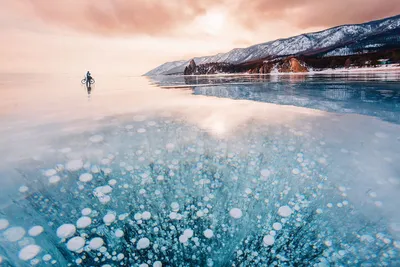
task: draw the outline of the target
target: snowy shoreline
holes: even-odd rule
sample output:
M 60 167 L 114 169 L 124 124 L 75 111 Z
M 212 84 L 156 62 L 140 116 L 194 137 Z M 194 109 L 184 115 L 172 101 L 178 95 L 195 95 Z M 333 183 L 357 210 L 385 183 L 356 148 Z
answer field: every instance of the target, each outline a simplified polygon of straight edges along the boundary
M 383 73 L 387 72 L 388 73 L 400 73 L 400 64 L 394 64 L 390 65 L 377 67 L 351 68 L 339 68 L 335 69 L 315 70 L 311 70 L 307 72 L 280 72 L 274 71 L 274 72 L 259 74 L 261 73 L 224 73 L 212 74 L 190 75 L 177 74 L 171 75 L 157 75 L 152 77 L 163 76 L 174 76 L 197 77 L 206 77 L 229 76 L 264 76 L 287 75 L 303 75 L 326 74 L 332 74 L 355 73 L 366 73 L 370 74 Z M 151 77 L 153 76 L 148 76 Z

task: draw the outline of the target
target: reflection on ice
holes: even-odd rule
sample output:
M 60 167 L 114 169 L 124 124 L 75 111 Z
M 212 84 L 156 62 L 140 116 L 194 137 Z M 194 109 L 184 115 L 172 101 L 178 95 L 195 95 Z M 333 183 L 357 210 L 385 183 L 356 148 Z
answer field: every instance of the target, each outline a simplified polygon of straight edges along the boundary
M 394 266 L 399 264 L 400 241 L 398 222 L 388 215 L 375 219 L 374 214 L 385 214 L 378 209 L 385 210 L 387 203 L 383 202 L 374 187 L 359 198 L 353 197 L 360 191 L 347 181 L 348 176 L 358 176 L 360 159 L 354 146 L 343 145 L 334 151 L 332 145 L 339 140 L 329 140 L 305 121 L 292 125 L 272 125 L 253 127 L 247 126 L 247 134 L 226 139 L 210 135 L 196 127 L 166 118 L 149 120 L 136 115 L 134 118 L 117 125 L 89 135 L 70 136 L 59 148 L 56 143 L 40 169 L 19 167 L 21 174 L 26 177 L 25 183 L 18 185 L 11 203 L 0 210 L 0 259 L 5 264 L 24 266 L 38 265 L 71 266 L 253 266 L 261 265 L 272 266 Z M 348 174 L 332 168 L 339 165 L 337 153 L 346 158 Z M 376 143 L 392 137 L 391 132 L 376 132 Z M 398 177 L 391 177 L 394 186 L 398 181 Z

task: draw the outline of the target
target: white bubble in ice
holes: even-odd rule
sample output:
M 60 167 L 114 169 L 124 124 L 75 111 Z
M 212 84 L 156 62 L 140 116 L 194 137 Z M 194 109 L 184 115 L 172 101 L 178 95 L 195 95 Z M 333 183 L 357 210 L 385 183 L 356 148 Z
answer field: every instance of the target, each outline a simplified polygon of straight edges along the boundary
M 136 131 L 139 133 L 145 133 L 146 131 L 146 129 L 142 128 L 140 128 Z
M 88 227 L 92 222 L 91 218 L 86 216 L 83 216 L 79 218 L 76 223 L 77 227 L 77 228 L 82 229 Z
M 99 237 L 94 237 L 96 238 L 91 239 L 89 243 L 89 248 L 92 250 L 97 250 L 102 247 L 104 243 L 103 239 Z
M 71 224 L 64 224 L 59 227 L 58 226 L 57 232 L 57 236 L 60 238 L 65 239 L 70 237 L 74 235 L 76 231 L 76 229 L 75 225 Z
M 91 214 L 92 212 L 93 211 L 89 208 L 85 208 L 83 209 L 82 209 L 81 213 L 83 216 L 87 216 Z
M 110 225 L 111 224 L 115 221 L 116 217 L 114 213 L 110 213 L 106 214 L 103 218 L 103 220 L 106 225 Z
M 100 192 L 104 194 L 107 194 L 111 193 L 113 189 L 109 185 L 105 185 L 105 186 L 98 187 Z
M 30 189 L 26 186 L 24 185 L 20 187 L 19 190 L 20 193 L 25 193 Z
M 180 235 L 182 236 L 179 236 L 179 242 L 182 243 L 186 243 L 188 241 L 188 237 L 184 235 Z
M 214 235 L 212 230 L 210 229 L 208 229 L 203 232 L 203 233 L 206 238 L 212 238 L 213 236 Z
M 44 230 L 45 229 L 41 226 L 35 226 L 31 227 L 28 231 L 28 233 L 29 235 L 34 237 L 40 235 Z
M 326 165 L 327 161 L 325 158 L 322 157 L 318 159 L 318 161 L 319 163 L 324 165 L 325 163 Z
M 90 167 L 92 168 L 89 170 L 93 173 L 99 173 L 100 172 L 100 168 L 98 166 L 94 165 Z
M 242 211 L 238 208 L 232 208 L 229 213 L 232 218 L 237 219 L 241 218 L 242 216 Z
M 82 160 L 80 159 L 75 159 L 77 160 L 72 160 L 68 162 L 67 161 L 66 168 L 67 170 L 73 172 L 77 171 L 83 168 L 83 164 L 84 165 Z
M 156 261 L 153 263 L 153 267 L 162 267 L 162 263 L 160 261 Z
M 295 168 L 292 170 L 292 174 L 297 175 L 300 173 L 300 170 L 296 168 Z
M 121 260 L 125 258 L 124 254 L 120 253 L 117 255 L 117 260 L 121 261 Z
M 2 230 L 6 229 L 9 225 L 9 224 L 8 220 L 4 219 L 0 219 L 0 230 Z
M 32 244 L 27 246 L 26 246 L 21 249 L 18 254 L 19 259 L 26 261 L 30 260 L 37 256 L 40 252 L 41 251 L 41 247 L 37 245 Z
M 142 213 L 142 219 L 145 220 L 149 220 L 151 217 L 151 213 L 147 211 L 146 211 Z
M 166 145 L 166 149 L 170 151 L 174 149 L 175 145 L 171 143 L 169 143 Z
M 71 238 L 67 243 L 67 246 L 68 250 L 76 252 L 80 251 L 84 246 L 85 244 L 85 239 L 79 236 Z
M 141 238 L 137 243 L 137 249 L 144 249 L 148 247 L 149 247 L 150 243 L 150 240 L 147 238 Z
M 11 227 L 4 231 L 3 235 L 7 240 L 11 242 L 15 242 L 22 239 L 25 235 L 26 231 L 21 227 Z
M 117 229 L 115 232 L 115 236 L 118 238 L 120 238 L 124 236 L 124 232 L 120 229 Z
M 278 231 L 282 229 L 282 224 L 280 223 L 274 223 L 273 225 L 273 229 L 277 231 Z
M 134 219 L 137 220 L 141 220 L 142 218 L 142 214 L 140 213 L 135 213 L 134 215 Z
M 376 137 L 381 138 L 386 138 L 388 135 L 386 133 L 380 132 L 376 132 L 375 135 Z
M 61 180 L 60 176 L 51 176 L 49 179 L 49 183 L 51 184 L 55 184 L 59 182 Z
M 42 258 L 43 261 L 47 262 L 51 260 L 52 258 L 53 257 L 49 254 L 45 254 Z
M 176 212 L 177 211 L 179 211 L 179 204 L 176 202 L 172 202 L 171 205 L 172 210 Z
M 267 235 L 263 237 L 263 241 L 264 245 L 269 246 L 273 245 L 275 241 L 275 238 L 274 237 L 270 235 Z
M 246 194 L 249 195 L 253 192 L 252 191 L 250 188 L 246 188 L 245 191 Z
M 169 218 L 172 220 L 176 219 L 178 215 L 176 212 L 172 212 L 169 214 Z
M 103 141 L 104 140 L 103 136 L 99 135 L 94 135 L 90 137 L 89 140 L 90 142 L 94 143 L 98 143 Z
M 114 179 L 112 179 L 107 183 L 111 186 L 115 186 L 117 183 L 118 182 Z
M 266 178 L 270 176 L 271 175 L 271 171 L 268 169 L 262 169 L 260 173 L 261 173 L 262 176 Z
M 49 177 L 53 176 L 57 174 L 57 171 L 54 169 L 49 169 L 45 171 L 44 174 L 45 176 Z
M 149 265 L 145 263 L 141 264 L 140 263 L 139 267 L 149 267 Z
M 86 182 L 90 182 L 93 178 L 92 174 L 88 173 L 84 173 L 80 175 L 79 178 L 80 181 L 86 183 Z
M 292 213 L 293 212 L 291 208 L 288 206 L 283 206 L 278 209 L 278 214 L 282 217 L 289 217 Z
M 328 240 L 324 242 L 325 245 L 329 247 L 332 246 L 332 242 Z
M 184 229 L 183 235 L 184 235 L 188 238 L 189 238 L 193 237 L 193 233 L 194 234 L 192 229 L 186 229 L 185 231 Z

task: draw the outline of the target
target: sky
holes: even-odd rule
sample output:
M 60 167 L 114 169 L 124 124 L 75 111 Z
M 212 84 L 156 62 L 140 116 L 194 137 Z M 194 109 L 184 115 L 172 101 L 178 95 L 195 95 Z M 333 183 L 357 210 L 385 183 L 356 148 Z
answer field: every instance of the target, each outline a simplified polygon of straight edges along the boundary
M 187 59 L 197 56 L 210 55 L 242 47 L 308 32 L 316 31 L 343 24 L 361 23 L 400 14 L 400 6 L 397 0 L 167 0 L 4 0 L 0 0 L 0 72 L 49 73 L 85 73 L 88 69 L 94 74 L 113 74 L 140 75 L 167 61 Z

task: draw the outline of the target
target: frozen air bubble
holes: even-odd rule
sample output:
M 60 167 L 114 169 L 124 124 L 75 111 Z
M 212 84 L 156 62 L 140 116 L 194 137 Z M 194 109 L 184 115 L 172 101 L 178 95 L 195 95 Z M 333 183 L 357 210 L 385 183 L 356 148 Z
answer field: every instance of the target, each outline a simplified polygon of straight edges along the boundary
M 148 247 L 149 247 L 150 243 L 150 240 L 147 238 L 141 238 L 137 243 L 137 249 L 144 249 Z
M 193 236 L 193 230 L 191 229 L 186 229 L 185 231 L 184 229 L 183 235 L 184 235 L 188 238 L 194 237 Z
M 0 219 L 0 230 L 2 230 L 6 229 L 9 225 L 9 224 L 8 220 L 4 219 Z
M 278 215 L 280 215 L 282 217 L 289 217 L 292 213 L 293 212 L 291 208 L 288 206 L 283 206 L 279 208 L 278 211 Z
M 300 173 L 300 170 L 296 168 L 295 168 L 292 170 L 292 174 L 297 175 Z
M 273 245 L 275 241 L 275 238 L 274 237 L 270 235 L 266 235 L 265 237 L 264 235 L 263 241 L 264 245 L 269 246 Z
M 49 254 L 45 254 L 42 258 L 43 261 L 46 262 L 50 261 L 52 258 L 53 257 Z
M 68 162 L 67 161 L 66 168 L 67 170 L 73 172 L 77 171 L 83 168 L 83 164 L 84 165 L 82 160 L 80 159 L 76 159 L 78 160 L 72 160 Z
M 99 135 L 94 135 L 90 137 L 89 140 L 90 142 L 95 143 L 99 143 L 103 141 L 104 140 L 103 136 Z
M 180 235 L 182 236 L 179 236 L 179 242 L 182 243 L 186 243 L 188 241 L 188 237 L 184 235 Z
M 153 267 L 162 267 L 162 263 L 160 261 L 156 261 L 153 263 Z
M 85 183 L 90 182 L 93 178 L 92 174 L 88 173 L 84 173 L 80 175 L 79 179 L 80 181 Z
M 274 230 L 278 231 L 282 229 L 282 224 L 280 223 L 274 223 L 273 226 Z
M 147 211 L 146 211 L 142 213 L 142 219 L 145 220 L 149 220 L 151 217 L 151 213 Z
M 117 229 L 115 232 L 115 236 L 118 238 L 120 238 L 124 236 L 124 232 L 120 229 Z
M 87 216 L 91 214 L 92 210 L 89 208 L 86 208 L 82 209 L 81 213 L 83 216 Z
M 44 230 L 45 229 L 41 226 L 35 226 L 31 227 L 28 231 L 28 233 L 29 235 L 34 237 L 40 235 Z
M 100 249 L 103 245 L 104 243 L 103 239 L 99 237 L 94 237 L 96 238 L 91 239 L 89 243 L 89 248 L 92 250 L 96 250 Z
M 375 136 L 379 138 L 385 138 L 389 136 L 385 133 L 381 132 L 377 132 L 376 131 Z
M 241 218 L 242 216 L 242 211 L 238 208 L 232 208 L 229 213 L 232 218 L 237 219 Z
M 49 179 L 49 183 L 52 184 L 58 184 L 56 183 L 60 182 L 61 179 L 60 176 L 51 176 Z
M 24 247 L 19 251 L 18 256 L 20 260 L 26 261 L 30 260 L 37 256 L 40 252 L 41 251 L 41 247 L 37 245 L 32 244 Z
M 271 171 L 268 169 L 262 169 L 260 173 L 262 177 L 263 176 L 265 178 L 269 177 L 271 175 Z
M 169 151 L 173 150 L 175 146 L 174 144 L 170 143 L 169 142 L 166 146 L 166 149 Z
M 59 238 L 64 239 L 71 237 L 75 234 L 76 230 L 76 227 L 72 224 L 64 224 L 59 227 L 58 228 L 56 233 Z
M 208 229 L 203 232 L 203 233 L 206 238 L 208 238 L 208 239 L 213 237 L 213 235 L 214 235 L 212 230 L 210 229 Z
M 114 213 L 110 213 L 106 214 L 103 218 L 103 222 L 107 225 L 110 225 L 111 224 L 115 221 L 116 217 Z
M 7 240 L 11 242 L 15 242 L 22 239 L 25 235 L 26 231 L 21 227 L 11 227 L 4 231 L 3 235 Z
M 85 243 L 85 239 L 79 236 L 71 238 L 67 243 L 67 246 L 68 250 L 76 252 L 78 252 L 84 247 Z
M 45 171 L 44 174 L 45 176 L 49 177 L 53 176 L 57 174 L 57 171 L 54 169 L 49 169 Z
M 332 242 L 328 240 L 329 241 L 325 241 L 324 244 L 328 247 L 332 246 Z
M 19 190 L 20 193 L 25 193 L 30 189 L 26 186 L 24 185 L 20 187 Z
M 107 183 L 111 186 L 115 186 L 117 183 L 118 182 L 114 179 L 112 179 Z
M 172 210 L 176 212 L 179 211 L 179 204 L 176 202 L 172 202 L 171 205 Z
M 84 216 L 78 219 L 76 223 L 77 227 L 77 228 L 82 229 L 83 229 L 89 226 L 92 222 L 90 217 Z
M 146 129 L 142 128 L 140 128 L 136 131 L 139 133 L 145 133 L 146 131 Z

